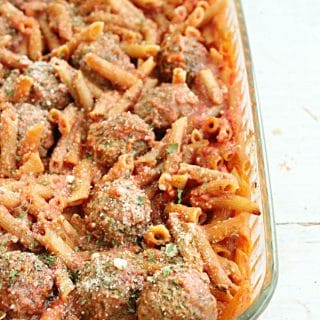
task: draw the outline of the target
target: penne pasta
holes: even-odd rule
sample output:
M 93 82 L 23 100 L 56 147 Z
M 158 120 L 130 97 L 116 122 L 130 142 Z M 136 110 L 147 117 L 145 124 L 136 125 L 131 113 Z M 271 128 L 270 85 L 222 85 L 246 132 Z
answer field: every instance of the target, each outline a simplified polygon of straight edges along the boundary
M 97 72 L 101 76 L 106 79 L 110 81 L 114 84 L 126 89 L 134 85 L 138 80 L 136 76 L 121 68 L 107 61 L 92 53 L 88 53 L 85 57 L 85 60 L 88 66 L 92 71 Z
M 16 158 L 17 146 L 18 124 L 18 120 L 13 108 L 10 104 L 9 106 L 4 109 L 1 114 L 1 126 L 0 147 L 1 151 L 0 158 L 0 172 L 2 176 L 11 176 L 13 172 L 16 168 Z
M 161 246 L 166 244 L 170 242 L 171 237 L 169 232 L 167 228 L 163 225 L 158 225 L 154 226 L 151 226 L 148 231 L 144 234 L 144 239 L 146 243 L 149 247 Z

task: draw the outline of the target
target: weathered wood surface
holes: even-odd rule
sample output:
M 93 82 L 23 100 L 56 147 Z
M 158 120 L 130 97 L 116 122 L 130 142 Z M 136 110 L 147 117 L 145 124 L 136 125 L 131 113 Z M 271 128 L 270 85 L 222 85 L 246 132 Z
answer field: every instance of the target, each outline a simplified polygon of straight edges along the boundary
M 263 117 L 268 154 L 277 226 L 280 268 L 279 283 L 273 299 L 261 320 L 305 320 L 320 320 L 320 190 L 318 181 L 320 180 L 320 0 L 268 0 L 243 0 L 243 4 L 249 33 Z

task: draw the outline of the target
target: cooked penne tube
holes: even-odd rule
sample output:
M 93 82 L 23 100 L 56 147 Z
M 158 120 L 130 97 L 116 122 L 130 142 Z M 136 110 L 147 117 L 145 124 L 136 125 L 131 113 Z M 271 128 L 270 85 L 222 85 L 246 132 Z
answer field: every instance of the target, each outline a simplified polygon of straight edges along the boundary
M 26 101 L 29 97 L 34 81 L 34 79 L 28 76 L 22 75 L 20 76 L 19 76 L 15 84 L 14 92 L 13 95 L 10 100 L 15 103 Z
M 205 87 L 208 95 L 214 105 L 218 105 L 222 104 L 224 99 L 222 90 L 220 88 L 219 84 L 217 80 L 210 69 L 205 69 L 200 71 L 199 76 Z
M 123 42 L 122 47 L 124 50 L 130 57 L 135 58 L 141 58 L 143 59 L 148 58 L 151 56 L 156 56 L 160 50 L 160 46 L 159 45 L 151 44 L 132 44 L 124 43 Z
M 4 184 L 0 183 L 0 203 L 4 206 L 9 209 L 12 209 L 16 207 L 21 203 L 21 199 L 19 194 L 16 192 L 11 191 L 11 190 L 4 186 L 2 185 Z
M 39 23 L 35 21 L 34 20 L 32 30 L 29 36 L 28 37 L 28 55 L 32 61 L 40 60 L 42 58 L 43 44 L 42 36 Z
M 190 26 L 197 27 L 199 27 L 202 23 L 205 17 L 205 11 L 202 7 L 198 6 L 193 11 L 188 17 L 185 23 Z
M 220 256 L 218 256 L 218 258 L 222 267 L 228 276 L 236 285 L 240 285 L 240 284 L 243 279 L 243 278 L 239 269 L 238 265 L 233 261 L 224 257 Z
M 142 80 L 138 80 L 135 84 L 128 89 L 126 91 L 122 97 L 114 104 L 114 106 L 109 109 L 106 113 L 106 117 L 113 116 L 117 114 L 119 114 L 126 111 L 135 104 L 139 97 L 141 93 L 143 88 L 143 84 Z
M 97 39 L 103 32 L 104 24 L 103 22 L 94 22 L 83 30 L 77 34 L 74 35 L 72 39 L 65 44 L 53 50 L 50 54 L 52 56 L 59 57 L 68 60 L 72 54 L 78 46 L 82 41 L 93 41 Z
M 216 243 L 221 241 L 227 237 L 229 237 L 235 234 L 239 235 L 243 235 L 249 239 L 250 232 L 249 228 L 247 224 L 248 220 L 248 213 L 242 213 L 231 218 L 213 223 L 207 224 L 202 227 L 206 234 L 209 241 Z
M 23 163 L 27 161 L 32 153 L 35 153 L 39 151 L 42 135 L 44 128 L 44 124 L 42 123 L 38 123 L 27 130 L 25 135 L 21 142 L 20 151 L 21 149 L 20 153 L 22 157 L 22 161 Z
M 179 251 L 184 259 L 186 263 L 188 263 L 192 265 L 196 268 L 202 271 L 203 269 L 203 261 L 200 254 L 198 250 L 191 231 L 193 227 L 192 224 L 185 223 L 180 220 L 177 213 L 173 212 L 169 214 L 169 218 L 167 222 L 168 227 L 174 239 L 177 244 Z
M 0 158 L 0 172 L 2 176 L 10 176 L 16 168 L 17 139 L 18 133 L 18 119 L 13 107 L 13 106 L 9 105 L 2 111 L 1 116 L 1 126 L 0 147 L 1 151 Z
M 50 172 L 55 173 L 59 173 L 63 172 L 65 163 L 73 166 L 77 164 L 80 160 L 80 156 L 82 148 L 81 143 L 81 137 L 83 133 L 83 127 L 81 127 L 82 119 L 82 114 L 78 114 L 77 118 L 72 127 L 69 134 L 61 137 L 57 144 L 57 145 L 53 151 L 49 164 Z
M 190 179 L 195 181 L 199 183 L 204 183 L 223 179 L 232 180 L 232 181 L 237 179 L 230 173 L 214 170 L 202 167 L 196 165 L 192 165 L 185 163 L 181 163 L 180 166 L 178 173 L 181 174 L 189 174 Z
M 59 293 L 59 298 L 64 302 L 66 302 L 68 298 L 70 293 L 74 290 L 75 286 L 70 278 L 69 273 L 67 269 L 63 263 L 58 257 L 57 259 L 54 272 L 55 274 L 55 283 L 58 289 Z M 51 320 L 51 318 L 48 318 L 48 320 Z
M 50 51 L 52 51 L 60 46 L 60 42 L 58 37 L 57 36 L 51 29 L 48 23 L 47 18 L 45 15 L 42 15 L 39 20 L 39 22 L 40 28 L 46 44 Z
M 82 15 L 88 14 L 89 13 L 93 11 L 97 5 L 101 4 L 104 1 L 100 0 L 85 0 L 81 1 L 78 2 L 81 2 L 78 8 L 79 13 Z
M 237 179 L 233 178 L 235 179 L 223 179 L 207 182 L 209 183 L 203 183 L 202 185 L 195 188 L 191 191 L 190 195 L 194 197 L 199 196 L 206 195 L 213 196 L 217 196 L 228 193 L 229 194 L 235 193 L 239 189 L 239 185 Z
M 163 5 L 163 1 L 161 0 L 132 0 L 133 3 L 139 7 L 143 8 L 144 9 L 158 9 L 162 7 Z
M 58 110 L 54 108 L 51 109 L 48 116 L 51 122 L 59 124 L 58 125 L 58 127 L 61 134 L 65 136 L 69 134 L 70 133 L 73 126 L 77 119 L 77 114 L 78 110 L 74 105 L 70 104 L 70 105 L 66 107 L 63 111 Z
M 142 34 L 129 28 L 124 27 L 120 27 L 116 25 L 107 25 L 104 27 L 104 31 L 113 33 L 117 35 L 121 38 L 122 41 L 126 41 L 132 43 L 141 42 L 143 39 Z
M 193 235 L 195 239 L 196 245 L 198 249 L 205 264 L 205 268 L 214 286 L 219 290 L 219 288 L 223 288 L 224 291 L 230 291 L 232 295 L 237 291 L 237 287 L 229 278 L 227 274 L 223 268 L 220 262 L 219 257 L 214 251 L 211 246 L 209 241 L 204 234 L 199 226 L 195 226 L 192 230 L 193 231 Z
M 127 18 L 128 23 L 129 27 L 135 29 L 135 30 L 139 30 L 141 26 L 141 22 L 145 19 L 143 12 L 140 10 L 132 3 L 128 0 L 108 0 L 108 3 L 111 7 L 113 11 L 118 13 L 119 15 Z
M 14 68 L 22 70 L 29 66 L 31 62 L 26 56 L 17 54 L 5 48 L 1 47 L 0 48 L 0 62 L 4 65 L 10 68 Z
M 70 197 L 67 198 L 66 202 L 67 206 L 75 206 L 81 204 L 84 200 L 88 198 L 91 187 L 91 162 L 88 160 L 83 160 L 79 162 L 79 164 L 75 166 L 74 171 L 74 180 L 72 183 L 72 189 Z
M 164 213 L 168 215 L 169 217 L 170 213 L 177 213 L 179 218 L 186 222 L 198 223 L 199 219 L 202 214 L 202 210 L 198 207 L 188 207 L 184 205 L 179 204 L 169 203 L 165 208 Z
M 98 99 L 99 98 L 102 96 L 103 96 L 104 92 L 101 88 L 94 83 L 85 76 L 84 75 L 84 79 L 86 83 L 86 84 L 90 91 L 93 97 Z
M 93 97 L 81 71 L 77 71 L 73 79 L 72 84 L 74 88 L 77 99 L 78 104 L 87 112 L 91 111 L 93 107 L 94 103 Z
M 128 88 L 134 85 L 138 80 L 136 76 L 121 68 L 107 61 L 92 53 L 88 53 L 85 57 L 85 60 L 89 68 L 97 73 L 104 78 L 110 81 L 114 84 L 124 88 Z
M 68 7 L 63 3 L 55 2 L 53 3 L 49 3 L 47 12 L 48 12 L 49 17 L 50 25 L 55 27 L 56 26 L 59 36 L 63 39 L 69 41 L 72 39 L 72 20 Z
M 0 4 L 0 12 L 10 23 L 16 29 L 23 34 L 30 34 L 32 31 L 34 23 L 34 19 L 29 17 L 25 16 L 23 12 L 17 8 L 8 1 L 2 1 Z
M 238 212 L 247 212 L 252 214 L 259 215 L 260 211 L 258 204 L 245 197 L 233 194 L 227 194 L 217 197 L 206 197 L 203 199 L 205 197 L 191 197 L 190 201 L 192 205 L 201 207 L 203 210 L 207 210 L 220 209 L 224 208 L 237 211 Z
M 7 232 L 17 237 L 18 238 L 22 245 L 31 250 L 35 249 L 36 243 L 35 238 L 34 236 L 27 226 L 20 220 L 13 217 L 7 209 L 1 204 L 0 205 L 0 227 Z
M 180 68 L 175 68 L 173 72 L 172 83 L 177 84 L 186 83 L 187 72 L 184 69 Z
M 113 181 L 122 177 L 126 177 L 131 175 L 134 169 L 134 158 L 132 154 L 125 154 L 120 156 L 118 160 L 108 172 L 102 179 L 102 181 Z
M 171 237 L 169 231 L 165 226 L 161 224 L 162 225 L 151 226 L 148 230 L 144 235 L 144 240 L 149 247 L 161 246 L 166 244 L 170 242 Z
M 119 93 L 114 91 L 108 91 L 103 93 L 103 95 L 99 97 L 100 98 L 96 100 L 93 110 L 89 113 L 89 117 L 94 120 L 105 119 L 108 114 L 110 109 L 114 107 L 121 97 Z
M 138 66 L 137 73 L 139 76 L 140 77 L 143 79 L 147 78 L 152 73 L 156 66 L 156 63 L 153 57 L 149 57 L 148 59 L 144 61 L 141 65 Z M 149 77 L 146 81 L 149 79 L 150 79 Z
M 16 172 L 16 176 L 19 177 L 20 177 L 25 174 L 38 174 L 44 172 L 44 166 L 38 152 L 34 152 L 30 154 L 27 159 L 23 164 L 23 165 L 19 167 L 18 171 Z
M 225 1 L 221 0 L 217 0 L 206 9 L 208 10 L 205 10 L 204 16 L 201 23 L 201 26 L 203 26 L 210 22 L 213 18 L 215 16 L 223 9 L 223 6 L 225 6 Z
M 50 252 L 61 258 L 64 263 L 71 269 L 78 269 L 82 267 L 82 262 L 73 250 L 62 240 L 60 236 L 59 236 L 53 231 L 48 227 L 44 226 L 43 234 L 36 234 L 35 236 L 37 241 L 42 245 Z
M 60 79 L 68 88 L 70 92 L 70 93 L 74 99 L 77 99 L 77 94 L 75 89 L 73 85 L 73 78 L 76 72 L 65 60 L 54 57 L 50 61 L 50 63 L 54 68 L 58 75 Z

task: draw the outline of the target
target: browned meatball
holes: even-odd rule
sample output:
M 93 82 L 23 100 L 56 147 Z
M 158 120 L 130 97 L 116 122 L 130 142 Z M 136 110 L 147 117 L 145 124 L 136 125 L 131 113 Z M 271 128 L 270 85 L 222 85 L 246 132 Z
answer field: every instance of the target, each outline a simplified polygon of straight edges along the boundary
M 80 272 L 79 281 L 76 286 L 75 296 L 75 309 L 79 310 L 81 314 L 81 319 L 104 320 L 132 320 L 136 319 L 136 299 L 143 286 L 145 273 L 140 267 L 136 256 L 132 253 L 122 250 L 118 251 L 95 253 L 91 256 L 91 259 Z
M 194 38 L 189 36 L 189 37 L 178 34 L 169 34 L 164 40 L 162 44 L 162 49 L 159 56 L 159 70 L 162 77 L 164 81 L 171 81 L 172 75 L 174 68 L 182 68 L 187 71 L 187 76 L 188 82 L 192 81 L 196 73 L 203 69 L 208 62 L 208 52 L 204 45 L 203 45 Z
M 144 119 L 147 123 L 151 124 L 156 128 L 164 129 L 169 127 L 175 121 L 182 116 L 187 116 L 196 111 L 199 101 L 196 95 L 190 90 L 186 84 L 162 84 L 161 86 L 147 90 L 142 96 L 134 108 L 134 112 Z
M 95 41 L 89 43 L 85 42 L 81 43 L 78 47 L 74 53 L 72 57 L 72 62 L 75 67 L 80 67 L 85 74 L 89 77 L 96 82 L 100 84 L 105 84 L 105 80 L 101 79 L 98 75 L 92 73 L 92 71 L 88 68 L 84 59 L 85 55 L 89 53 L 93 53 L 106 60 L 114 64 L 119 66 L 128 71 L 134 71 L 134 65 L 130 62 L 130 58 L 126 54 L 120 46 L 119 37 L 111 33 L 106 33 L 101 36 Z
M 131 178 L 121 178 L 112 182 L 107 182 L 101 185 L 96 185 L 92 192 L 87 204 L 84 209 L 85 215 L 85 219 L 88 230 L 97 238 L 103 240 L 107 245 L 114 246 L 119 246 L 124 244 L 135 243 L 142 237 L 150 223 L 151 205 L 149 200 L 143 190 L 139 189 Z
M 29 76 L 34 79 L 30 100 L 33 104 L 37 104 L 45 109 L 49 109 L 53 108 L 62 109 L 70 102 L 70 97 L 66 85 L 60 82 L 57 77 L 54 70 L 53 66 L 46 62 L 39 61 L 32 64 L 27 68 L 26 73 Z
M 14 252 L 0 253 L 0 309 L 5 312 L 6 312 L 10 319 L 14 318 L 25 319 L 30 319 L 32 315 L 41 314 L 45 305 L 46 299 L 52 294 L 53 278 L 51 270 L 34 254 L 25 252 L 13 251 Z
M 216 301 L 209 289 L 209 280 L 207 275 L 189 267 L 166 266 L 160 271 L 153 276 L 153 277 L 145 286 L 138 301 L 138 320 L 202 320 L 215 320 L 217 317 L 217 310 Z
M 103 165 L 110 166 L 115 162 L 116 162 L 119 156 L 125 153 L 132 153 L 138 156 L 148 151 L 152 146 L 154 139 L 154 134 L 149 126 L 140 118 L 136 115 L 129 113 L 123 113 L 119 115 L 112 116 L 107 120 L 97 123 L 92 124 L 90 127 L 88 137 L 88 147 L 92 150 L 94 159 L 99 163 Z
M 44 128 L 41 139 L 41 144 L 39 150 L 40 156 L 45 157 L 49 148 L 53 145 L 54 141 L 52 127 L 47 117 L 48 115 L 48 111 L 42 109 L 38 106 L 35 106 L 28 103 L 24 103 L 15 105 L 17 112 L 19 121 L 18 134 L 18 140 L 22 141 L 25 136 L 27 130 L 33 126 L 40 123 L 44 123 Z M 18 154 L 19 156 L 19 149 Z

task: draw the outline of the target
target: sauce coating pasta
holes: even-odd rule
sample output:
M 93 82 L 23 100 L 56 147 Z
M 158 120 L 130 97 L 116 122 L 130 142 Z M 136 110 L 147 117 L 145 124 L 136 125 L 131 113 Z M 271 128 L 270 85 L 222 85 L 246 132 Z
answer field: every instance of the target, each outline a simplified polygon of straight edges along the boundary
M 223 9 L 224 1 L 160 0 L 51 0 L 0 0 L 0 319 L 113 320 L 219 320 L 234 319 L 249 306 L 251 297 L 249 261 L 251 250 L 249 216 L 260 214 L 259 206 L 251 200 L 248 174 L 250 166 L 242 140 L 238 112 L 230 93 L 235 74 L 228 52 L 229 41 L 217 30 L 215 19 Z

